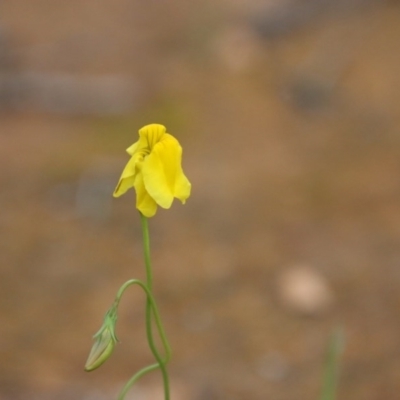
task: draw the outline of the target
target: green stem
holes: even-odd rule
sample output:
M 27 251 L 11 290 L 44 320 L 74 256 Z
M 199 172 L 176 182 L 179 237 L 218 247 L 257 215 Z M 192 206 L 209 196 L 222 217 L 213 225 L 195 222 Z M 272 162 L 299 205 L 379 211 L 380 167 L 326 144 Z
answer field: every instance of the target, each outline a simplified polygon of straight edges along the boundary
M 344 345 L 343 331 L 338 327 L 332 334 L 330 340 L 327 353 L 323 383 L 322 392 L 320 400 L 334 400 L 336 396 L 337 383 L 338 379 L 339 371 L 339 363 L 340 357 L 342 353 Z
M 128 287 L 135 284 L 141 287 L 145 292 L 148 300 L 150 301 L 153 314 L 160 336 L 162 343 L 164 347 L 165 353 L 164 363 L 167 363 L 170 358 L 171 354 L 170 347 L 166 338 L 165 332 L 162 325 L 158 309 L 156 304 L 154 298 L 146 285 L 141 281 L 137 279 L 131 279 L 124 283 L 119 290 L 116 297 L 115 302 L 115 307 L 117 308 L 124 292 Z M 133 376 L 126 384 L 121 391 L 119 395 L 118 400 L 124 400 L 125 396 L 130 389 L 141 377 L 150 372 L 160 367 L 160 362 L 155 363 L 142 369 Z
M 145 367 L 138 372 L 129 380 L 121 391 L 118 397 L 118 400 L 123 400 L 130 389 L 142 376 L 160 367 L 158 363 Z
M 119 290 L 116 296 L 115 303 L 116 301 L 116 307 L 118 307 L 123 294 L 128 287 L 135 284 L 139 286 L 143 289 L 146 294 L 148 300 L 150 301 L 153 312 L 153 314 L 160 336 L 165 352 L 164 364 L 170 360 L 171 352 L 170 347 L 166 337 L 165 331 L 163 327 L 157 305 L 153 296 L 146 285 L 141 280 L 135 279 L 131 279 L 124 283 Z
M 146 307 L 146 330 L 148 342 L 152 352 L 158 363 L 162 373 L 164 386 L 164 396 L 165 400 L 170 400 L 169 389 L 169 380 L 167 371 L 166 366 L 166 362 L 160 356 L 155 345 L 153 337 L 152 326 L 152 303 L 147 296 Z M 147 287 L 150 293 L 152 293 L 152 273 L 150 251 L 150 241 L 149 234 L 148 221 L 146 217 L 140 213 L 143 236 L 143 241 L 144 255 L 146 270 L 146 278 Z M 160 331 L 160 335 L 165 337 L 165 333 Z
M 143 237 L 143 243 L 144 255 L 146 271 L 146 279 L 147 287 L 148 287 L 151 292 L 152 290 L 152 283 L 153 279 L 152 276 L 152 272 L 150 252 L 150 242 L 148 222 L 147 218 L 142 214 L 140 213 L 142 229 Z

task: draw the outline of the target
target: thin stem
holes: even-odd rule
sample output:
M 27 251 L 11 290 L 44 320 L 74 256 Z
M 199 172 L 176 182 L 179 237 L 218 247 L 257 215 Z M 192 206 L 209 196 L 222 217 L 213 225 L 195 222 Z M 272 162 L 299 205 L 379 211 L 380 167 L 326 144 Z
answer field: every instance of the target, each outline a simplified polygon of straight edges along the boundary
M 146 285 L 140 280 L 136 279 L 131 279 L 124 283 L 121 287 L 118 292 L 115 300 L 117 308 L 125 290 L 130 286 L 135 284 L 141 287 L 145 292 L 147 297 L 151 304 L 152 309 L 157 328 L 159 332 L 160 336 L 165 352 L 164 364 L 170 360 L 171 352 L 170 347 L 168 342 L 166 336 L 161 320 L 157 305 L 153 296 Z
M 158 362 L 162 373 L 164 385 L 164 394 L 165 400 L 170 400 L 169 389 L 169 380 L 167 371 L 166 366 L 166 362 L 160 356 L 155 345 L 153 337 L 152 326 L 152 303 L 147 296 L 146 307 L 146 330 L 148 342 L 152 352 L 154 356 Z M 147 287 L 150 293 L 152 293 L 152 273 L 150 251 L 150 240 L 149 235 L 148 220 L 144 215 L 140 213 L 143 236 L 143 242 L 145 265 L 146 267 Z M 159 335 L 165 337 L 165 333 L 161 330 Z
M 125 385 L 121 391 L 118 397 L 118 400 L 124 400 L 125 397 L 127 393 L 134 384 L 144 375 L 152 371 L 157 369 L 160 365 L 157 363 L 146 367 L 142 369 L 133 376 Z
M 148 300 L 150 301 L 153 314 L 160 336 L 165 352 L 165 357 L 163 362 L 167 363 L 170 358 L 171 353 L 170 349 L 161 321 L 158 309 L 155 301 L 153 296 L 149 290 L 145 283 L 137 279 L 131 279 L 126 282 L 122 285 L 118 291 L 115 301 L 115 307 L 117 308 L 121 299 L 123 294 L 128 287 L 132 285 L 137 285 L 141 287 L 145 292 Z M 127 393 L 130 389 L 141 377 L 150 372 L 160 367 L 160 363 L 157 359 L 158 362 L 142 369 L 133 376 L 126 384 L 121 391 L 119 395 L 118 400 L 124 400 Z
M 142 229 L 143 239 L 143 243 L 144 255 L 146 271 L 146 283 L 149 290 L 152 291 L 152 283 L 153 279 L 152 272 L 150 252 L 150 239 L 149 234 L 148 221 L 146 217 L 142 214 L 140 213 Z
M 331 334 L 330 342 L 328 348 L 325 369 L 322 392 L 320 400 L 334 400 L 336 395 L 337 384 L 339 372 L 339 363 L 340 357 L 342 353 L 344 345 L 343 331 L 339 327 Z

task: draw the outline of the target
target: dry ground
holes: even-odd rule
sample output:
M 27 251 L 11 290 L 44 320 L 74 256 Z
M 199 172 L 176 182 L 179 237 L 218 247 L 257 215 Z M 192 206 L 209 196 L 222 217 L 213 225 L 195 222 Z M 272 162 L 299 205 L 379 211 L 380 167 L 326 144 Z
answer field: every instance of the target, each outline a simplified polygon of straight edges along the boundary
M 155 291 L 174 353 L 170 368 L 176 399 L 267 400 L 318 399 L 322 362 L 328 336 L 338 324 L 345 328 L 346 344 L 339 395 L 341 399 L 396 400 L 400 391 L 400 246 L 400 112 L 399 44 L 400 32 L 400 8 L 395 2 L 378 5 L 341 17 L 327 17 L 285 37 L 261 39 L 220 6 L 217 13 L 205 3 L 189 9 L 178 3 L 162 8 L 173 16 L 150 30 L 151 10 L 135 6 L 128 22 L 137 21 L 136 36 L 121 28 L 116 35 L 121 48 L 105 47 L 105 56 L 93 53 L 103 64 L 81 61 L 80 73 L 133 72 L 145 88 L 142 100 L 129 115 L 92 117 L 53 115 L 40 111 L 4 112 L 0 117 L 0 205 L 1 262 L 0 297 L 0 399 L 111 399 L 130 374 L 151 360 L 144 336 L 142 294 L 133 290 L 122 303 L 118 329 L 121 342 L 110 361 L 96 372 L 85 374 L 83 368 L 92 338 L 119 285 L 130 277 L 144 277 L 139 221 L 133 206 L 133 193 L 115 201 L 110 196 L 126 159 L 123 150 L 135 140 L 137 129 L 148 122 L 163 122 L 184 146 L 184 168 L 193 185 L 193 195 L 184 207 L 176 203 L 170 211 L 160 211 L 151 222 Z M 73 71 L 79 68 L 58 57 L 41 67 L 26 49 L 45 40 L 48 31 L 56 44 L 69 32 L 86 32 L 86 24 L 69 27 L 32 17 L 36 9 L 21 12 L 22 0 L 3 6 L 4 18 L 25 53 L 25 67 Z M 314 269 L 332 289 L 333 307 L 311 317 L 282 305 L 278 283 L 282 272 L 301 264 Z M 86 12 L 93 38 L 107 26 L 107 9 L 115 25 L 127 4 L 121 1 L 116 9 L 104 7 L 94 16 L 89 5 Z M 156 398 L 161 378 L 155 373 L 141 384 L 143 398 Z M 56 17 L 73 21 L 75 16 L 55 7 Z M 236 64 L 231 54 L 240 53 L 245 62 Z M 73 53 L 71 60 L 82 57 L 84 53 Z M 42 48 L 44 57 L 55 54 Z

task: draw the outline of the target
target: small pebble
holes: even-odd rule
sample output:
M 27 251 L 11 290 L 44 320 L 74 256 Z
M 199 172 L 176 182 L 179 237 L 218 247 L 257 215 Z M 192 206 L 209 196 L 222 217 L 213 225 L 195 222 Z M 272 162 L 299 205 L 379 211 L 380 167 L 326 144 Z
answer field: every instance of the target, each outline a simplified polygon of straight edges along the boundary
M 325 313 L 332 307 L 334 300 L 333 292 L 328 283 L 325 277 L 321 275 L 318 271 L 310 267 L 302 265 L 296 265 L 282 272 L 278 279 L 277 286 L 278 296 L 283 305 L 288 309 L 299 314 L 310 316 L 318 316 Z

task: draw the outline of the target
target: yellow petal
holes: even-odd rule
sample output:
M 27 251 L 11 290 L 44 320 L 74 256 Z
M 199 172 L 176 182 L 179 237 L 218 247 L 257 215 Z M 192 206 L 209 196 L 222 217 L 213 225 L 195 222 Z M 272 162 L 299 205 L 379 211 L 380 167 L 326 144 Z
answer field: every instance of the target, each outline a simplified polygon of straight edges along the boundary
M 151 151 L 148 144 L 148 140 L 147 136 L 142 134 L 141 136 L 140 134 L 139 140 L 126 149 L 127 153 L 133 156 L 137 153 L 139 152 L 143 152 L 147 154 Z
M 187 178 L 184 174 L 181 167 L 180 167 L 180 171 L 178 171 L 175 182 L 174 191 L 174 197 L 178 198 L 184 205 L 186 201 L 186 199 L 190 197 L 191 191 L 191 184 Z
M 166 209 L 170 208 L 173 201 L 177 179 L 179 180 L 182 173 L 181 166 L 181 161 L 182 149 L 177 140 L 169 134 L 165 134 L 162 140 L 155 145 L 150 153 L 144 160 L 142 169 L 144 182 L 147 191 L 157 204 Z
M 126 151 L 129 155 L 133 156 L 139 146 L 139 141 L 136 142 L 126 149 Z
M 155 145 L 161 140 L 163 136 L 166 132 L 166 127 L 160 124 L 149 124 L 140 129 L 139 132 L 140 140 L 145 140 L 150 151 L 151 150 L 152 150 Z
M 134 184 L 136 172 L 136 163 L 137 161 L 133 156 L 128 162 L 124 169 L 122 173 L 119 181 L 114 191 L 113 195 L 114 197 L 118 197 L 125 193 L 128 189 L 132 188 Z
M 189 181 L 183 172 L 181 164 L 182 154 L 182 149 L 178 141 L 171 135 L 167 134 L 166 133 L 161 143 L 165 143 L 168 150 L 165 155 L 164 160 L 165 173 L 167 178 L 168 183 L 171 188 L 173 196 L 179 199 L 184 204 L 186 200 L 190 195 L 191 189 L 191 185 Z
M 141 170 L 136 176 L 135 180 L 134 185 L 136 192 L 136 207 L 143 215 L 147 217 L 151 217 L 155 215 L 157 209 L 157 205 L 154 199 L 150 196 L 145 187 L 143 180 L 143 176 Z

